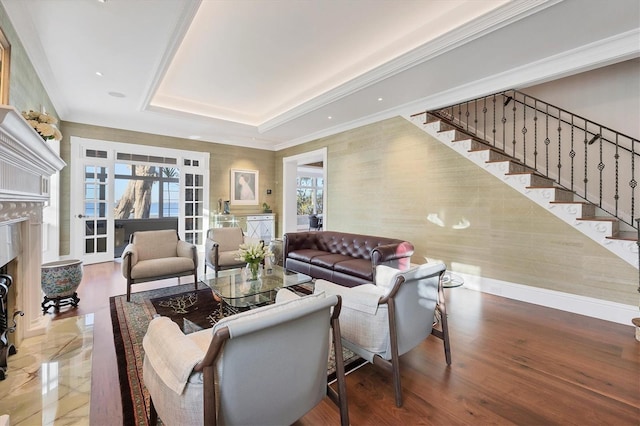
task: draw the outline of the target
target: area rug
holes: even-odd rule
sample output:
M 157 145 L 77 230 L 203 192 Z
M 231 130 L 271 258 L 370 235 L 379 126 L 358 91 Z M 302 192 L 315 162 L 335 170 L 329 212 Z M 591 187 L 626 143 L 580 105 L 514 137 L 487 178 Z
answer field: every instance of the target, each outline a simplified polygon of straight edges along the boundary
M 156 314 L 170 317 L 186 333 L 212 327 L 221 317 L 239 312 L 225 304 L 221 307 L 220 303 L 214 299 L 211 290 L 207 288 L 194 291 L 193 284 L 181 285 L 131 294 L 131 302 L 126 302 L 126 295 L 114 296 L 110 298 L 110 307 L 122 402 L 124 425 L 148 425 L 149 394 L 143 384 L 142 367 L 144 356 L 142 341 L 150 321 Z M 350 371 L 362 365 L 364 361 L 345 348 L 344 355 L 346 370 Z M 335 378 L 335 369 L 332 361 L 327 371 L 329 383 Z

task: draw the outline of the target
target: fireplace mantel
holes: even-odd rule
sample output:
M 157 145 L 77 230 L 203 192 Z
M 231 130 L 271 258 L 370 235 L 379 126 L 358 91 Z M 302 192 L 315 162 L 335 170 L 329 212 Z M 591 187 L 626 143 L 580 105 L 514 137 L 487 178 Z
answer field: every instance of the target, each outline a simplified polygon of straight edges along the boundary
M 15 306 L 26 314 L 18 322 L 16 344 L 24 338 L 43 333 L 48 323 L 48 317 L 42 315 L 40 304 L 43 300 L 40 285 L 40 268 L 42 261 L 42 209 L 49 198 L 51 177 L 67 165 L 55 151 L 29 124 L 15 108 L 7 105 L 0 105 L 0 229 L 6 224 L 15 223 L 19 224 L 21 244 L 21 251 L 18 255 L 14 273 L 15 298 Z
M 5 105 L 0 105 L 0 201 L 34 201 L 47 202 L 49 195 L 49 187 L 48 183 L 51 175 L 61 170 L 66 164 L 57 154 L 53 148 L 33 129 L 15 108 Z

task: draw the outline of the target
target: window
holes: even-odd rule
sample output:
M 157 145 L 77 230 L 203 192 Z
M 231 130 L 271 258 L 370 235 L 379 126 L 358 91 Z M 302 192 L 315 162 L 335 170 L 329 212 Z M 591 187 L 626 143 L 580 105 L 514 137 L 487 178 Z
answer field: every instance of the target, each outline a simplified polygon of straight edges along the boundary
M 115 163 L 115 219 L 141 219 L 175 217 L 179 216 L 180 187 L 179 178 L 180 174 L 179 169 L 172 167 L 162 167 L 139 164 L 131 164 Z
M 322 214 L 323 210 L 323 191 L 324 179 L 321 177 L 299 175 L 297 178 L 297 214 L 300 216 L 314 214 Z

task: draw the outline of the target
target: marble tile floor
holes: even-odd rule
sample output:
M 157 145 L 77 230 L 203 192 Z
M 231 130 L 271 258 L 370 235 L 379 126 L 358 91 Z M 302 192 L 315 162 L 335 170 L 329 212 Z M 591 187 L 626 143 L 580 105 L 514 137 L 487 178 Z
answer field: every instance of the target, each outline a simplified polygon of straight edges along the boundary
M 92 357 L 93 347 L 93 313 L 70 318 L 52 321 L 46 334 L 24 339 L 17 353 L 8 358 L 8 367 L 6 380 L 0 382 L 0 416 L 8 414 L 11 426 L 26 425 L 30 426 L 45 425 L 89 425 Z

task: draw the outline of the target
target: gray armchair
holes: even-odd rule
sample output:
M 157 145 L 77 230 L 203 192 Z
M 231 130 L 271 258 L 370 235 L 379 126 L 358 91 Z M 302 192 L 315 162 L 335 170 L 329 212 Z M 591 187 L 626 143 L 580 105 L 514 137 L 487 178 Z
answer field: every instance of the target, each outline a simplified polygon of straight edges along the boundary
M 293 423 L 318 404 L 326 394 L 339 406 L 343 426 L 348 424 L 348 415 L 340 330 L 338 319 L 341 303 L 339 297 L 316 294 L 299 298 L 281 298 L 281 293 L 291 293 L 281 289 L 274 304 L 228 317 L 218 322 L 213 330 L 207 329 L 185 336 L 176 324 L 167 318 L 160 317 L 152 320 L 143 341 L 144 352 L 143 377 L 151 398 L 150 424 L 156 424 L 158 415 L 165 425 L 194 425 L 237 424 L 284 425 Z M 337 392 L 327 385 L 327 368 L 331 334 L 333 339 L 338 385 Z
M 131 286 L 138 283 L 182 276 L 193 275 L 196 290 L 198 281 L 197 276 L 198 259 L 196 246 L 181 240 L 175 230 L 155 230 L 153 231 L 135 231 L 130 238 L 130 242 L 125 248 L 122 254 L 122 272 L 127 281 L 127 301 L 130 301 Z
M 244 261 L 236 259 L 237 252 L 241 244 L 254 243 L 262 241 L 256 238 L 246 237 L 240 227 L 223 227 L 221 228 L 213 228 L 208 230 L 205 245 L 205 253 L 204 272 L 206 275 L 207 266 L 211 267 L 215 272 L 216 276 L 220 270 L 243 267 L 246 263 Z
M 414 348 L 431 334 L 441 338 L 444 342 L 446 363 L 450 366 L 451 360 L 448 327 L 442 285 L 442 277 L 447 267 L 443 263 L 435 262 L 421 265 L 402 271 L 382 265 L 376 267 L 376 283 L 367 284 L 349 288 L 322 280 L 316 280 L 314 292 L 342 295 L 341 333 L 343 345 L 364 359 L 392 373 L 397 406 L 402 407 L 402 390 L 401 386 L 399 357 Z M 434 328 L 434 324 L 440 322 L 441 330 Z

